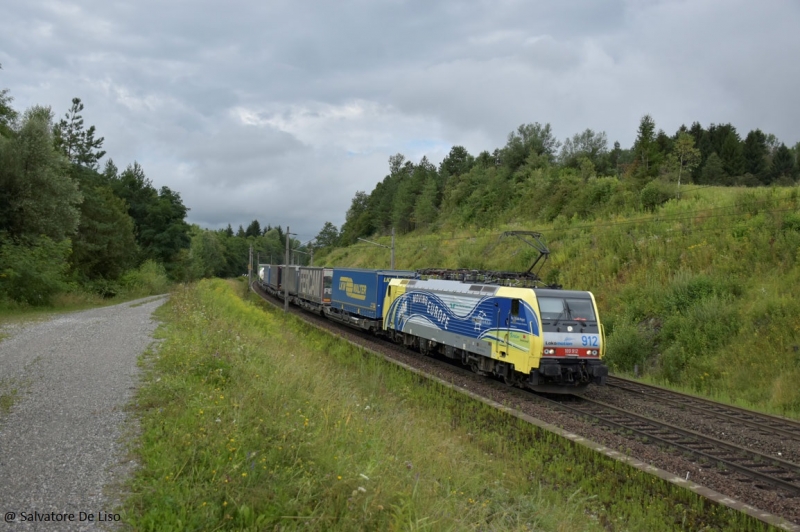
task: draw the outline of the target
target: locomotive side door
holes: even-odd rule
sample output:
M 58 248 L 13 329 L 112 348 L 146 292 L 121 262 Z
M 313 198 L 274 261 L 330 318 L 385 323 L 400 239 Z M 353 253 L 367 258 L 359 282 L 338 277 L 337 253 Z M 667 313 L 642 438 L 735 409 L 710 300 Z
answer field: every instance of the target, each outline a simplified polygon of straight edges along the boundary
M 495 354 L 500 358 L 504 358 L 510 353 L 510 334 L 512 317 L 519 315 L 520 309 L 520 299 L 512 299 L 510 300 L 505 300 L 498 306 L 497 315 L 498 340 L 496 344 Z

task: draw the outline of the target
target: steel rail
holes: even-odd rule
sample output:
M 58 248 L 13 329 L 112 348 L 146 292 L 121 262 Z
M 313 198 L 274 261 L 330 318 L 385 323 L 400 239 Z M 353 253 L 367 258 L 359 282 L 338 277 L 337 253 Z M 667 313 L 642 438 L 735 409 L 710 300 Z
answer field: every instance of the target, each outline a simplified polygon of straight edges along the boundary
M 543 400 L 554 404 L 561 408 L 577 414 L 593 417 L 602 423 L 620 429 L 629 431 L 663 444 L 723 465 L 729 469 L 787 491 L 796 496 L 800 496 L 800 466 L 787 461 L 778 459 L 732 444 L 660 421 L 626 411 L 611 405 L 579 396 L 564 396 L 578 399 L 583 407 L 568 404 L 564 401 L 538 396 Z M 729 456 L 720 456 L 712 451 L 713 447 L 721 448 L 730 454 L 747 456 L 744 461 L 753 462 L 753 466 L 742 465 L 736 462 Z M 754 469 L 755 466 L 777 469 L 766 473 Z M 597 412 L 598 409 L 612 411 L 617 418 Z M 666 430 L 679 437 L 677 441 L 668 434 L 657 434 Z M 621 421 L 619 417 L 633 419 L 634 423 Z M 780 477 L 791 477 L 792 481 Z M 681 437 L 689 440 L 679 441 Z
M 790 419 L 762 413 L 735 406 L 719 403 L 711 400 L 618 377 L 609 377 L 607 386 L 623 389 L 631 393 L 641 394 L 658 400 L 672 403 L 681 407 L 685 407 L 749 426 L 761 430 L 767 430 L 773 433 L 796 440 L 800 440 L 800 423 Z M 645 389 L 633 389 L 638 386 Z

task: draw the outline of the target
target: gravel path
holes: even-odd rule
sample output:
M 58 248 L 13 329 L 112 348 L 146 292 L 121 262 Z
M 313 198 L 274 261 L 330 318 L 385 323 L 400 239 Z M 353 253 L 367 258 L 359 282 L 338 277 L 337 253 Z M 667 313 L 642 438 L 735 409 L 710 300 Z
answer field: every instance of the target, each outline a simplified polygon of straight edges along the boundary
M 4 517 L 0 530 L 38 530 L 49 531 L 100 530 L 113 523 L 116 502 L 110 499 L 107 490 L 130 466 L 124 462 L 125 445 L 120 441 L 126 416 L 123 408 L 131 399 L 138 376 L 137 358 L 153 340 L 152 334 L 157 324 L 151 317 L 153 311 L 165 301 L 165 297 L 151 297 L 118 305 L 62 315 L 49 321 L 15 328 L 8 332 L 12 336 L 0 342 L 0 380 L 7 389 L 11 383 L 21 390 L 8 416 L 0 412 L 0 510 Z M 65 514 L 72 514 L 74 521 L 63 521 Z

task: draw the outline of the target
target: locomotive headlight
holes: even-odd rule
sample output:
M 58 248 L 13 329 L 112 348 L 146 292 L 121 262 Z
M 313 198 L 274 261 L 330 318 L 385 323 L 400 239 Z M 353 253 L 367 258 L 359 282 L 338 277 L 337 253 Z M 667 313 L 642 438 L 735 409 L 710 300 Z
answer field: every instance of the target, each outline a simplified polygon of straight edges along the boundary
M 598 354 L 598 350 L 591 350 L 590 349 L 589 354 L 593 356 L 597 356 Z
M 554 355 L 555 353 L 555 349 L 550 348 L 546 348 L 545 350 L 544 348 L 544 354 L 547 355 Z

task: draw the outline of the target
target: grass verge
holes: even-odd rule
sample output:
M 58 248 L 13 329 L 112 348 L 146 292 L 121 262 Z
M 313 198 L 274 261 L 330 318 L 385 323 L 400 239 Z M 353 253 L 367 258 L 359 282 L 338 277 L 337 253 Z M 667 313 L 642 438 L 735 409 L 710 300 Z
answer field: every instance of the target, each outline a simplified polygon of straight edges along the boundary
M 194 529 L 265 530 L 638 530 L 709 529 L 762 530 L 768 527 L 736 511 L 714 505 L 691 493 L 530 426 L 435 383 L 420 378 L 358 348 L 235 294 L 237 284 L 216 280 L 178 291 L 158 312 L 165 323 L 159 333 L 164 339 L 159 351 L 143 359 L 148 373 L 135 401 L 142 429 L 136 448 L 141 464 L 131 483 L 124 519 L 137 530 Z

